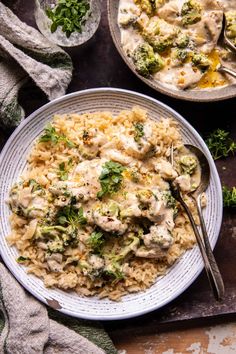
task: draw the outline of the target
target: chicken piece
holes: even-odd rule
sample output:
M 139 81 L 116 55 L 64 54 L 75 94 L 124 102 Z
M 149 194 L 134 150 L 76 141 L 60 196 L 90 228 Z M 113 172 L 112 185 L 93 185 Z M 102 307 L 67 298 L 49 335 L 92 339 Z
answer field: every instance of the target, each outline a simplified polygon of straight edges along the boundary
M 79 149 L 81 156 L 87 159 L 91 159 L 95 158 L 98 154 L 100 150 L 100 149 L 107 141 L 107 139 L 104 133 L 95 128 L 93 129 L 89 129 L 88 131 L 84 131 L 83 134 L 82 138 L 83 142 L 83 146 L 82 144 Z
M 165 206 L 165 202 L 162 197 L 162 195 L 158 189 L 155 189 L 151 190 L 139 190 L 136 195 L 138 199 L 139 203 L 139 207 L 141 210 L 141 216 L 147 218 L 151 221 L 156 223 L 160 223 L 164 220 L 164 216 L 166 207 Z
M 124 217 L 141 217 L 142 211 L 141 213 L 141 209 L 138 206 L 139 202 L 137 196 L 133 193 L 127 193 L 124 200 L 122 204 L 121 216 Z
M 205 54 L 209 54 L 215 47 L 216 46 L 221 32 L 223 17 L 223 13 L 220 9 L 220 11 L 213 11 L 207 12 L 203 15 L 202 20 L 202 21 L 195 25 L 195 26 L 192 31 L 191 38 L 201 51 L 201 52 Z
M 164 255 L 165 257 L 165 252 L 162 250 L 158 248 L 153 249 L 149 249 L 144 246 L 142 246 L 136 250 L 135 255 L 136 257 L 149 258 L 153 259 L 154 257 L 155 259 L 162 258 Z
M 179 187 L 183 192 L 187 192 L 191 191 L 191 178 L 189 174 L 185 174 L 187 175 L 182 175 L 178 176 L 175 180 L 175 183 L 179 185 Z
M 40 191 L 33 191 L 32 186 L 26 187 L 25 188 L 21 185 L 17 185 L 17 186 L 13 188 L 10 194 L 9 204 L 13 212 L 17 214 L 20 213 L 29 218 L 38 218 L 44 216 L 48 210 L 48 204 L 47 200 L 39 195 Z
M 94 223 L 98 226 L 103 230 L 107 232 L 116 233 L 120 235 L 124 234 L 128 227 L 128 225 L 119 220 L 118 216 L 119 212 L 119 208 L 117 204 L 113 203 L 112 203 L 108 205 L 102 205 L 98 208 L 94 210 L 92 214 Z
M 138 159 L 142 159 L 146 157 L 150 152 L 154 150 L 154 146 L 152 144 L 150 140 L 152 136 L 152 128 L 151 124 L 145 124 L 142 128 L 142 132 L 141 136 L 137 136 L 137 131 L 134 130 L 134 135 L 122 135 L 119 137 L 120 141 L 118 145 L 120 149 L 125 151 L 128 155 Z
M 62 262 L 63 258 L 62 254 L 58 253 L 54 253 L 50 255 L 49 255 L 46 257 L 48 266 L 51 271 L 54 272 L 61 272 L 63 271 Z
M 104 259 L 97 255 L 93 254 L 89 257 L 88 262 L 92 267 L 95 270 L 100 270 L 104 267 L 105 263 Z
M 87 185 L 81 186 L 81 182 L 65 181 L 59 181 L 59 182 L 55 184 L 51 187 L 49 189 L 52 194 L 59 196 L 58 201 L 54 203 L 59 206 L 63 206 L 64 203 L 61 203 L 61 198 L 59 198 L 65 194 L 65 193 L 76 198 L 77 201 L 81 201 L 85 202 L 91 199 L 96 197 L 96 195 L 94 191 L 90 191 Z M 65 203 L 71 199 L 65 198 Z M 97 192 L 99 189 L 98 187 Z
M 175 83 L 177 87 L 181 89 L 185 89 L 190 87 L 194 87 L 199 81 L 203 75 L 203 71 L 202 73 L 201 70 L 194 68 L 193 67 L 191 63 L 188 63 L 184 65 L 183 68 L 177 70 L 176 73 L 173 78 Z
M 69 176 L 68 181 L 60 181 L 56 184 L 49 188 L 50 192 L 54 194 L 59 196 L 68 193 L 73 196 L 79 201 L 85 202 L 91 199 L 96 199 L 98 193 L 101 187 L 100 184 L 99 179 L 102 169 L 102 165 L 108 160 L 102 159 L 95 159 L 93 160 L 80 162 Z
M 174 169 L 170 162 L 167 161 L 163 159 L 159 159 L 158 162 L 154 162 L 154 168 L 156 172 L 158 172 L 163 179 L 174 179 L 177 177 L 177 173 Z
M 158 16 L 162 19 L 172 24 L 177 25 L 180 23 L 179 12 L 179 10 L 178 5 L 176 1 L 171 1 L 167 3 L 162 7 L 158 10 Z
M 144 243 L 147 248 L 155 248 L 160 249 L 160 251 L 169 249 L 169 248 L 173 243 L 173 238 L 169 230 L 163 225 L 154 225 L 150 227 L 150 233 L 142 236 Z
M 128 156 L 126 155 L 122 152 L 116 149 L 106 149 L 104 145 L 104 149 L 101 150 L 101 152 L 100 156 L 109 160 L 110 160 L 121 163 L 123 165 L 127 165 L 131 164 L 134 160 L 131 156 Z

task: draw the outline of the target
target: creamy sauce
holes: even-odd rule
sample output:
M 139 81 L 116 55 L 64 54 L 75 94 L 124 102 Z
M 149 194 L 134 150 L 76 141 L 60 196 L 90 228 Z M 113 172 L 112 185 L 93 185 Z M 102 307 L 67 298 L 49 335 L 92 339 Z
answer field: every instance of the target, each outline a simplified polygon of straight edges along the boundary
M 172 46 L 165 51 L 158 52 L 162 59 L 164 64 L 163 68 L 155 72 L 150 72 L 150 76 L 156 81 L 161 82 L 165 85 L 179 90 L 192 89 L 196 90 L 203 89 L 214 89 L 236 83 L 236 80 L 227 75 L 217 72 L 217 68 L 221 62 L 230 68 L 236 69 L 236 57 L 218 44 L 219 37 L 221 32 L 223 15 L 223 11 L 229 11 L 236 10 L 236 1 L 232 0 L 196 0 L 201 7 L 201 19 L 195 23 L 183 26 L 182 22 L 181 11 L 183 4 L 188 0 L 178 0 L 164 1 L 156 8 L 152 14 L 147 14 L 141 6 L 142 0 L 138 1 L 132 0 L 120 0 L 119 6 L 118 21 L 121 33 L 121 42 L 125 53 L 129 56 L 131 61 L 133 61 L 134 54 L 138 47 L 144 43 L 149 43 L 156 50 L 147 34 L 150 35 L 150 21 L 157 20 L 159 28 L 159 33 L 155 32 L 155 27 L 153 26 L 152 40 L 162 37 L 169 38 L 171 31 L 178 33 L 175 38 Z M 190 39 L 190 43 L 186 49 L 188 53 L 188 59 L 180 61 L 176 59 L 176 47 L 175 40 L 180 34 L 187 35 Z M 194 53 L 204 55 L 208 62 L 208 67 L 204 70 L 198 65 L 193 64 L 192 59 Z

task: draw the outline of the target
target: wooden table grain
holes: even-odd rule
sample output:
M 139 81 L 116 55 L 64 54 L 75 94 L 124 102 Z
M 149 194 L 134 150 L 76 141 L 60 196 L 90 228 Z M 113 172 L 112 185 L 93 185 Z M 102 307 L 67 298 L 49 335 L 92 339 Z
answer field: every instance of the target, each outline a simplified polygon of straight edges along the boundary
M 235 323 L 227 323 L 232 318 L 236 320 L 236 227 L 235 210 L 224 210 L 223 223 L 218 242 L 214 252 L 225 282 L 226 292 L 224 300 L 219 303 L 214 300 L 204 271 L 190 288 L 169 305 L 162 309 L 136 319 L 130 320 L 104 323 L 119 349 L 125 349 L 127 354 L 180 353 L 208 353 L 209 339 L 205 333 L 212 327 L 188 328 L 194 325 L 205 325 L 207 321 L 218 321 L 223 318 L 225 323 L 218 328 L 229 329 L 232 338 L 224 340 L 232 343 L 232 349 L 235 344 Z M 167 104 L 185 117 L 198 131 L 204 137 L 212 130 L 219 127 L 230 132 L 232 138 L 236 139 L 236 98 L 225 101 L 210 103 L 195 103 L 178 100 L 165 96 L 153 90 L 140 81 L 128 68 L 119 55 L 112 41 L 109 31 L 106 13 L 106 1 L 102 0 L 102 20 L 96 35 L 84 46 L 79 49 L 69 51 L 72 57 L 74 66 L 73 78 L 68 89 L 68 93 L 84 89 L 96 87 L 115 87 L 128 89 L 143 93 L 159 100 Z M 27 115 L 47 102 L 45 95 L 30 80 L 21 92 L 19 99 Z M 30 25 L 35 26 L 33 12 L 34 2 L 26 0 L 6 0 L 2 2 L 9 5 L 19 17 Z M 222 183 L 228 186 L 236 185 L 236 171 L 235 156 L 216 162 L 217 167 Z M 0 131 L 0 149 L 10 135 L 11 131 Z M 232 353 L 229 351 L 219 351 L 219 353 Z M 193 347 L 188 350 L 187 343 Z M 197 345 L 200 340 L 202 349 Z M 167 332 L 171 329 L 175 329 L 175 332 Z M 179 327 L 185 327 L 181 331 Z M 160 334 L 163 330 L 168 331 Z M 150 348 L 147 346 L 150 341 Z

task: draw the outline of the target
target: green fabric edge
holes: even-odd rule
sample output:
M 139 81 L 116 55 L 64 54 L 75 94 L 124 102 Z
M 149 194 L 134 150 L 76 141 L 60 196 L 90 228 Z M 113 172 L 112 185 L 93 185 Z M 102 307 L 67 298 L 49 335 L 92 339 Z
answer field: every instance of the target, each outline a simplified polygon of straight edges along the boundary
M 2 107 L 0 107 L 0 127 L 5 128 L 12 128 L 16 127 L 20 123 L 24 116 L 24 113 L 21 106 L 20 106 L 16 97 L 14 97 L 10 103 L 5 105 L 2 105 Z
M 55 68 L 67 70 L 72 70 L 73 68 L 72 61 L 69 55 L 65 52 L 59 52 L 61 51 L 55 52 L 46 52 L 30 49 L 15 45 L 15 47 L 19 49 L 23 52 L 37 61 L 52 67 L 53 68 Z
M 105 330 L 101 322 L 78 319 L 65 315 L 50 308 L 48 308 L 48 313 L 50 318 L 64 325 L 73 330 L 82 336 L 86 338 L 95 344 L 100 348 L 104 350 L 108 354 L 117 354 L 118 352 L 109 336 Z

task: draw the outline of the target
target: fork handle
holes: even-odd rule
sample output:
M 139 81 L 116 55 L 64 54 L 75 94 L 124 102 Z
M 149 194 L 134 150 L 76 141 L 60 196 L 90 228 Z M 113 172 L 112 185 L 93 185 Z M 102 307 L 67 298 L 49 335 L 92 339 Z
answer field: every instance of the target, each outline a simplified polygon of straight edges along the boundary
M 218 72 L 226 73 L 232 76 L 232 77 L 236 78 L 236 71 L 230 69 L 224 66 L 220 66 L 218 70 Z
M 224 38 L 224 43 L 226 46 L 227 47 L 235 54 L 236 54 L 236 48 L 232 43 L 227 37 L 225 33 Z
M 198 214 L 200 221 L 201 229 L 205 246 L 206 251 L 210 264 L 211 262 L 212 269 L 217 279 L 219 294 L 220 299 L 223 298 L 224 292 L 225 292 L 224 283 L 219 269 L 217 264 L 210 244 L 208 235 L 205 223 L 202 212 L 201 202 L 201 198 L 202 194 L 200 194 L 197 198 L 197 199 L 193 197 L 196 203 Z
M 212 258 L 208 256 L 206 250 L 199 232 L 192 215 L 187 205 L 184 201 L 180 195 L 179 194 L 178 199 L 178 200 L 183 207 L 189 219 L 195 235 L 203 260 L 207 276 L 215 297 L 218 302 L 222 298 L 224 291 L 224 287 L 222 290 L 222 280 L 221 276 L 219 277 L 220 273 L 215 271 L 215 263 L 216 265 L 215 258 L 213 264 L 212 262 Z

